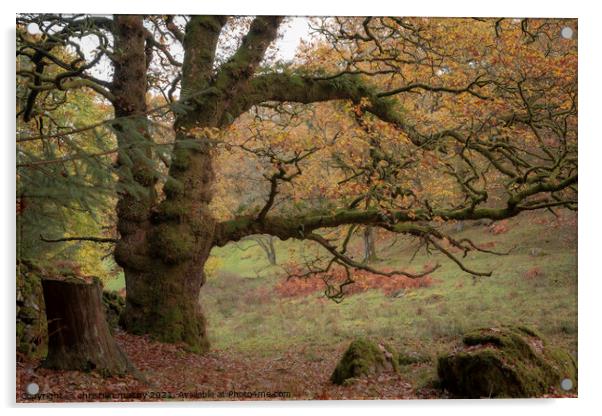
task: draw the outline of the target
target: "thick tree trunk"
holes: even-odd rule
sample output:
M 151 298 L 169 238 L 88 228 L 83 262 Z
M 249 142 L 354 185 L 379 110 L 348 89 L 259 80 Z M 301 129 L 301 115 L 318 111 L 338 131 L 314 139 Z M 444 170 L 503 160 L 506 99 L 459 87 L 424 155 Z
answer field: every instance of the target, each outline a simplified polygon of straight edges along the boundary
M 200 93 L 208 87 L 215 49 L 221 27 L 227 22 L 224 16 L 194 16 L 187 25 L 184 43 L 186 51 L 182 68 L 181 101 L 192 108 L 185 114 L 178 114 L 174 126 L 176 138 L 168 178 L 163 188 L 165 199 L 151 209 L 148 226 L 139 221 L 136 228 L 146 231 L 122 246 L 119 257 L 124 268 L 126 277 L 126 308 L 121 322 L 127 330 L 134 333 L 148 334 L 161 341 L 185 344 L 191 351 L 204 352 L 209 348 L 204 319 L 199 302 L 200 290 L 205 281 L 203 268 L 213 244 L 215 222 L 209 209 L 214 178 L 211 153 L 212 145 L 208 137 L 198 137 L 194 130 L 217 127 L 224 109 L 215 95 L 210 98 Z
M 170 266 L 154 261 L 155 270 L 143 272 L 129 271 L 126 282 L 127 287 L 126 308 L 122 315 L 120 324 L 129 332 L 136 334 L 149 334 L 154 338 L 163 342 L 184 343 L 188 350 L 199 353 L 206 352 L 210 345 L 207 337 L 205 319 L 199 301 L 200 289 L 204 282 L 203 266 L 207 258 L 197 257 L 196 261 L 188 261 Z
M 83 371 L 96 370 L 105 375 L 122 375 L 130 370 L 131 366 L 127 358 L 117 345 L 110 332 L 103 310 L 101 296 L 101 286 L 97 283 L 86 283 L 75 279 L 65 280 L 43 279 L 42 283 L 48 326 L 48 355 L 43 364 L 47 368 L 66 370 L 79 370 Z
M 148 198 L 134 199 L 127 195 L 121 197 L 118 206 L 118 226 L 121 238 L 116 247 L 115 258 L 124 269 L 126 280 L 126 307 L 122 319 L 123 326 L 130 332 L 150 335 L 161 341 L 186 344 L 191 351 L 204 352 L 209 347 L 205 327 L 205 321 L 198 301 L 201 288 L 205 281 L 203 268 L 213 244 L 216 224 L 209 207 L 214 179 L 212 156 L 214 141 L 202 129 L 222 128 L 232 122 L 233 100 L 239 95 L 244 94 L 248 79 L 255 71 L 271 41 L 276 37 L 278 24 L 282 18 L 259 18 L 255 20 L 237 53 L 223 67 L 213 80 L 214 56 L 219 34 L 227 19 L 222 16 L 193 16 L 187 24 L 184 42 L 185 54 L 182 69 L 180 102 L 189 108 L 186 113 L 177 115 L 174 125 L 175 140 L 168 178 L 163 187 L 165 199 L 157 204 L 153 194 L 154 181 L 144 170 L 134 172 L 134 179 L 149 190 Z M 141 20 L 134 15 L 115 20 L 120 28 L 115 42 L 118 52 L 124 51 L 115 66 L 115 81 L 127 80 L 128 85 L 143 85 L 139 79 L 143 54 L 144 34 Z M 127 111 L 134 109 L 139 113 L 143 105 L 138 89 L 136 101 L 116 87 L 114 94 L 120 94 Z M 130 139 L 125 133 L 122 138 L 125 143 Z
M 200 290 L 205 281 L 203 268 L 212 246 L 215 223 L 208 206 L 211 199 L 211 188 L 213 176 L 209 144 L 200 140 L 194 149 L 176 144 L 169 177 L 164 186 L 165 199 L 152 210 L 144 247 L 146 253 L 141 262 L 133 261 L 126 270 L 126 307 L 121 324 L 129 331 L 136 334 L 149 334 L 160 341 L 185 344 L 189 350 L 201 353 L 206 351 L 209 347 L 205 326 L 205 321 L 199 302 Z M 197 140 L 191 136 L 186 136 L 186 127 L 177 132 L 177 140 Z

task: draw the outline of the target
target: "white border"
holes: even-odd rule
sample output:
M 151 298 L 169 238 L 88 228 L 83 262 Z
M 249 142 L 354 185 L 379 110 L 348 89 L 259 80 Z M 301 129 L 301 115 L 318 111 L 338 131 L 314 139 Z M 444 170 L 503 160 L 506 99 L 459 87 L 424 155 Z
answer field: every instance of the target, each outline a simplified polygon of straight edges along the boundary
M 595 2 L 506 0 L 502 1 L 432 0 L 428 1 L 374 0 L 359 2 L 346 1 L 304 0 L 299 2 L 246 0 L 181 1 L 175 0 L 146 0 L 142 1 L 106 0 L 98 2 L 75 0 L 29 0 L 21 2 L 3 0 L 2 11 L 4 58 L 2 66 L 3 98 L 2 124 L 5 128 L 2 139 L 1 188 L 4 229 L 3 245 L 0 254 L 4 271 L 2 295 L 6 341 L 2 343 L 3 372 L 1 381 L 2 403 L 15 410 L 14 368 L 14 293 L 15 237 L 14 212 L 15 172 L 14 141 L 15 128 L 14 113 L 14 83 L 15 13 L 22 12 L 146 13 L 227 14 L 345 15 L 469 16 L 540 17 L 579 17 L 579 128 L 580 134 L 579 273 L 579 399 L 540 400 L 363 402 L 222 403 L 184 403 L 144 404 L 135 406 L 108 404 L 72 405 L 67 409 L 54 405 L 23 408 L 28 413 L 59 414 L 84 411 L 93 414 L 127 411 L 161 414 L 181 410 L 194 414 L 222 414 L 242 411 L 251 415 L 324 413 L 364 414 L 370 410 L 385 414 L 454 415 L 476 412 L 489 415 L 529 412 L 564 415 L 593 413 L 596 408 L 602 408 L 600 353 L 602 347 L 599 320 L 601 316 L 602 290 L 598 261 L 601 241 L 599 198 L 600 157 L 602 152 L 597 126 L 600 119 L 601 80 L 602 66 L 600 55 L 602 16 L 595 11 Z

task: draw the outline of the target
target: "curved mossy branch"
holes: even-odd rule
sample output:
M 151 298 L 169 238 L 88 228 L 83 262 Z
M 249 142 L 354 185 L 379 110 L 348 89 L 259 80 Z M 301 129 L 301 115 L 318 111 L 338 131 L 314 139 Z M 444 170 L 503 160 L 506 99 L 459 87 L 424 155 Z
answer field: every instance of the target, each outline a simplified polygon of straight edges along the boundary
M 254 105 L 272 101 L 283 102 L 295 102 L 305 104 L 337 100 L 349 100 L 356 104 L 362 103 L 362 110 L 372 114 L 381 120 L 391 124 L 405 133 L 415 145 L 425 145 L 428 141 L 435 140 L 448 136 L 454 136 L 459 134 L 451 130 L 446 130 L 433 134 L 426 135 L 422 134 L 403 117 L 404 111 L 392 96 L 397 94 L 419 90 L 457 94 L 467 93 L 485 99 L 486 97 L 474 90 L 475 86 L 483 86 L 488 82 L 475 80 L 463 88 L 455 88 L 435 87 L 420 83 L 412 83 L 392 91 L 377 91 L 375 87 L 368 84 L 357 74 L 348 74 L 329 79 L 318 79 L 302 75 L 279 73 L 258 75 L 251 80 L 247 94 L 239 100 L 236 110 L 237 115 L 246 111 Z
M 64 237 L 60 238 L 52 239 L 47 238 L 40 234 L 41 241 L 49 243 L 67 242 L 76 241 L 84 241 L 98 243 L 106 243 L 115 244 L 118 240 L 114 238 L 110 238 L 87 236 Z
M 228 96 L 233 97 L 240 92 L 241 88 L 246 86 L 248 82 L 255 73 L 260 63 L 263 59 L 266 51 L 270 44 L 276 39 L 278 28 L 284 17 L 279 16 L 259 16 L 253 20 L 249 30 L 243 39 L 240 46 L 231 58 L 221 66 L 216 76 L 214 86 Z
M 235 115 L 241 114 L 253 106 L 272 101 L 279 102 L 296 102 L 305 104 L 336 100 L 349 100 L 356 104 L 360 113 L 370 113 L 379 119 L 393 126 L 407 137 L 414 145 L 424 149 L 434 149 L 443 139 L 450 138 L 466 149 L 475 151 L 488 160 L 492 166 L 509 180 L 508 187 L 512 184 L 537 184 L 543 188 L 535 192 L 543 192 L 548 185 L 543 182 L 548 178 L 542 178 L 537 175 L 528 176 L 528 172 L 545 168 L 532 166 L 515 155 L 516 148 L 508 144 L 470 139 L 470 135 L 458 129 L 444 129 L 430 133 L 421 132 L 418 127 L 407 120 L 406 112 L 391 95 L 412 91 L 418 89 L 456 94 L 470 94 L 487 99 L 473 89 L 489 84 L 477 79 L 463 88 L 434 87 L 424 84 L 410 84 L 392 91 L 380 92 L 363 80 L 361 75 L 350 74 L 328 79 L 318 79 L 295 74 L 280 73 L 260 75 L 251 79 L 248 92 L 231 107 Z M 520 121 L 520 115 L 501 114 L 498 119 L 511 123 Z M 563 158 L 553 161 L 556 171 Z M 550 173 L 549 177 L 555 180 L 563 180 Z M 525 198 L 518 196 L 519 201 Z
M 252 216 L 244 216 L 217 224 L 214 240 L 215 245 L 222 246 L 231 241 L 237 241 L 246 236 L 257 234 L 267 234 L 276 236 L 282 239 L 296 238 L 304 240 L 309 233 L 322 228 L 332 228 L 344 225 L 370 225 L 379 227 L 398 233 L 422 234 L 431 231 L 418 223 L 439 217 L 445 220 L 474 220 L 483 219 L 500 220 L 513 217 L 526 210 L 533 210 L 529 205 L 518 204 L 530 196 L 543 192 L 557 192 L 577 183 L 577 174 L 557 183 L 536 183 L 515 194 L 510 198 L 506 207 L 494 208 L 468 206 L 460 209 L 408 210 L 395 211 L 387 214 L 375 209 L 360 210 L 354 209 L 342 209 L 332 213 L 315 212 L 300 216 L 287 217 L 283 216 L 268 216 L 261 221 Z M 573 200 L 564 201 L 565 205 L 575 204 Z M 560 200 L 555 206 L 564 205 Z
M 29 121 L 31 113 L 37 94 L 42 91 L 61 90 L 61 91 L 72 90 L 83 88 L 89 88 L 100 94 L 112 103 L 116 97 L 107 89 L 94 80 L 86 78 L 81 74 L 79 78 L 74 76 L 60 78 L 57 76 L 52 77 L 46 76 L 41 71 L 44 67 L 36 67 L 36 70 L 41 72 L 25 71 L 18 71 L 16 75 L 32 79 L 35 84 L 27 86 L 31 92 L 28 97 L 27 108 L 23 113 L 24 121 Z
M 166 27 L 171 33 L 175 39 L 181 43 L 185 42 L 184 41 L 184 34 L 179 28 L 177 25 L 174 20 L 175 15 L 168 15 L 165 19 Z
M 370 104 L 367 110 L 383 120 L 399 126 L 407 126 L 400 116 L 400 110 L 393 99 L 386 97 L 379 97 L 374 88 L 366 83 L 357 75 L 346 75 L 333 79 L 316 79 L 295 74 L 277 73 L 258 75 L 249 81 L 249 88 L 245 97 L 240 97 L 238 110 L 242 113 L 255 105 L 270 101 L 285 102 L 295 102 L 305 104 L 337 100 L 350 100 L 355 103 L 359 103 L 364 99 L 368 99 Z

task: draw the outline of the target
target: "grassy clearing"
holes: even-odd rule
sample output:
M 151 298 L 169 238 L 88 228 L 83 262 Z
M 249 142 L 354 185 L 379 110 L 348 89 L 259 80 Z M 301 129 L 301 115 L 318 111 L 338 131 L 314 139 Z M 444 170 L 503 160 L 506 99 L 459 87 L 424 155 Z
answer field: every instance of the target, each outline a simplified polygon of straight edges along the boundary
M 448 258 L 440 254 L 429 257 L 421 250 L 410 264 L 410 259 L 416 247 L 416 241 L 409 238 L 378 242 L 380 260 L 373 265 L 419 270 L 427 263 L 439 262 L 443 267 L 432 274 L 437 283 L 430 287 L 409 291 L 399 298 L 390 297 L 375 289 L 348 297 L 340 305 L 325 299 L 321 293 L 295 298 L 282 298 L 274 292 L 274 286 L 284 275 L 281 266 L 270 266 L 264 253 L 250 241 L 212 250 L 212 270 L 201 295 L 201 303 L 206 313 L 213 348 L 257 356 L 267 356 L 291 350 L 302 350 L 308 361 L 320 361 L 324 351 L 332 351 L 360 335 L 384 339 L 399 349 L 433 357 L 449 349 L 463 332 L 474 327 L 507 324 L 520 324 L 532 327 L 547 337 L 553 344 L 563 347 L 576 356 L 577 344 L 577 261 L 575 216 L 566 213 L 560 224 L 555 223 L 551 214 L 541 213 L 513 219 L 507 222 L 508 231 L 498 235 L 492 234 L 487 226 L 466 224 L 462 231 L 455 233 L 455 238 L 469 238 L 478 243 L 494 243 L 493 250 L 502 251 L 514 248 L 508 256 L 497 256 L 483 253 L 471 254 L 465 263 L 471 268 L 484 271 L 493 270 L 493 276 L 474 279 L 462 271 Z M 276 241 L 276 247 L 279 263 L 300 260 L 313 250 L 307 243 L 295 241 Z M 410 366 L 419 385 L 432 377 L 433 365 Z M 353 248 L 358 251 L 362 246 L 357 240 Z M 112 282 L 111 288 L 119 288 L 119 282 Z
M 492 276 L 474 279 L 441 254 L 429 257 L 420 251 L 411 264 L 409 260 L 415 248 L 413 240 L 401 238 L 390 248 L 391 242 L 382 242 L 379 256 L 382 260 L 374 265 L 420 269 L 423 264 L 436 261 L 444 266 L 432 275 L 439 282 L 428 288 L 414 290 L 399 298 L 388 297 L 376 289 L 348 297 L 340 304 L 327 300 L 319 292 L 303 298 L 280 298 L 273 291 L 274 284 L 283 277 L 280 267 L 270 267 L 262 251 L 248 243 L 240 250 L 233 245 L 212 252 L 222 264 L 209 279 L 203 291 L 201 300 L 208 317 L 210 336 L 215 348 L 258 354 L 273 354 L 293 348 L 307 349 L 308 358 L 319 357 L 319 349 L 330 349 L 357 336 L 370 336 L 388 340 L 400 348 L 436 355 L 444 350 L 465 330 L 478 326 L 493 326 L 503 324 L 524 324 L 539 330 L 554 343 L 576 354 L 577 322 L 576 226 L 566 223 L 556 227 L 535 222 L 550 218 L 550 214 L 511 219 L 506 233 L 493 236 L 485 226 L 467 226 L 455 236 L 470 238 L 476 242 L 495 242 L 494 250 L 503 251 L 515 247 L 509 256 L 498 256 L 482 253 L 471 255 L 466 264 L 474 269 L 495 271 Z M 279 261 L 292 260 L 308 249 L 303 242 L 277 242 Z

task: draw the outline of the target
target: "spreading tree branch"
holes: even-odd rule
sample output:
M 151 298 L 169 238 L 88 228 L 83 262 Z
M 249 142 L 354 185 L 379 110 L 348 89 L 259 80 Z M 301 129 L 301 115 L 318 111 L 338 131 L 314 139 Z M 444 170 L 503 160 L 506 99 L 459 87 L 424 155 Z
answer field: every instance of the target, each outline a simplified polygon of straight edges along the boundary
M 49 243 L 67 242 L 72 241 L 85 241 L 97 243 L 109 243 L 113 244 L 117 242 L 117 239 L 113 238 L 93 237 L 89 236 L 77 237 L 66 237 L 54 239 L 45 238 L 42 234 L 40 237 L 41 241 Z

